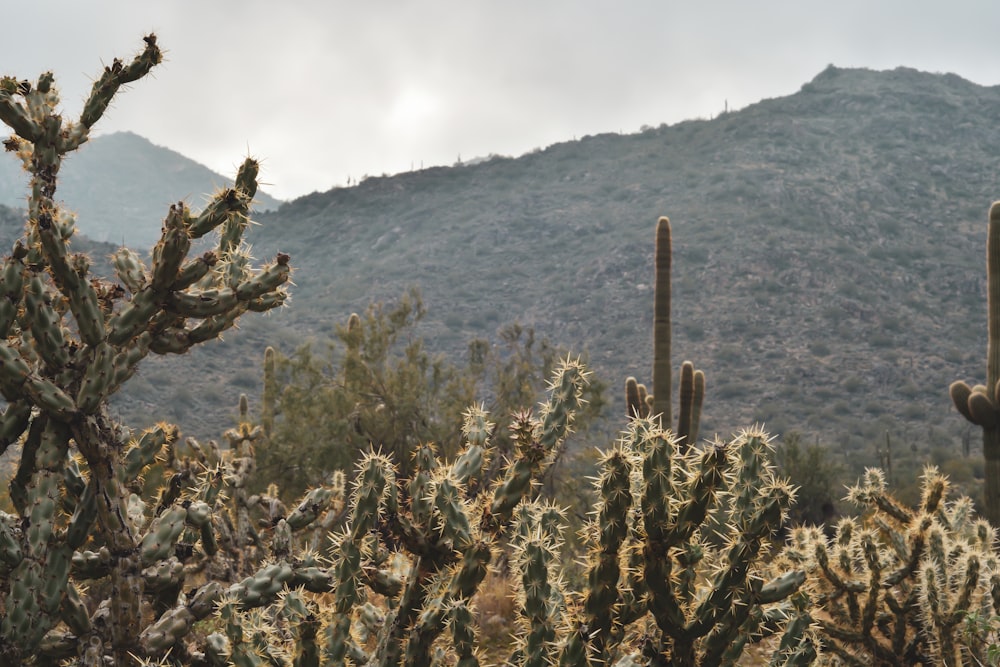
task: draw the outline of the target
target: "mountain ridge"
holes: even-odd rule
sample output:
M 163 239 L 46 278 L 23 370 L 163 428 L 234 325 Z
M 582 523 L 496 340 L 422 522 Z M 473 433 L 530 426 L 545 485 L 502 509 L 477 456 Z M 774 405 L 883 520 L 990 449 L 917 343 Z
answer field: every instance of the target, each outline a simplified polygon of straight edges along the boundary
M 158 239 L 162 220 L 171 204 L 183 198 L 194 209 L 200 209 L 209 194 L 232 183 L 232 176 L 224 176 L 170 148 L 159 146 L 133 132 L 123 131 L 94 137 L 66 159 L 60 175 L 59 196 L 80 220 L 80 231 L 92 240 L 126 245 L 138 249 L 148 250 Z M 28 175 L 12 155 L 0 160 L 0 204 L 22 209 L 28 193 Z M 263 210 L 277 208 L 280 202 L 260 191 L 255 201 L 257 208 Z

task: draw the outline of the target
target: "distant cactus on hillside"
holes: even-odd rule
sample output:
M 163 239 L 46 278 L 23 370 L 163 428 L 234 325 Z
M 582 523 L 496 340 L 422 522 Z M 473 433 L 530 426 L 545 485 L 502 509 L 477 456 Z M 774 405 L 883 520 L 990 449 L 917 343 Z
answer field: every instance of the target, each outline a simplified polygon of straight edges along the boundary
M 669 219 L 661 216 L 656 226 L 655 259 L 653 347 L 653 394 L 649 395 L 647 387 L 632 377 L 626 379 L 626 406 L 628 416 L 642 418 L 652 415 L 658 415 L 665 429 L 674 429 L 683 450 L 697 443 L 702 407 L 705 391 L 705 374 L 700 370 L 696 370 L 690 361 L 684 361 L 681 368 L 679 395 L 680 399 L 677 426 L 673 426 L 671 352 L 672 338 L 671 299 L 672 237 Z

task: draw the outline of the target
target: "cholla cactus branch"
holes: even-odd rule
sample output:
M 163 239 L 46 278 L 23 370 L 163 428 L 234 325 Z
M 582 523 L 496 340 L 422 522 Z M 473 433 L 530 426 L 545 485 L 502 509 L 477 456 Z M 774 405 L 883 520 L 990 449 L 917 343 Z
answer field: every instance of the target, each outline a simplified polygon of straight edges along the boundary
M 158 643 L 140 646 L 147 597 L 158 612 L 174 608 L 184 570 L 181 560 L 193 557 L 183 535 L 191 529 L 203 539 L 205 555 L 217 553 L 209 507 L 194 506 L 183 481 L 194 478 L 190 472 L 171 478 L 159 506 L 148 505 L 135 494 L 159 452 L 177 439 L 176 429 L 160 427 L 136 439 L 108 413 L 108 402 L 149 353 L 183 352 L 233 326 L 244 312 L 280 306 L 290 273 L 288 257 L 280 254 L 273 263 L 255 272 L 239 249 L 256 183 L 257 163 L 246 161 L 233 192 L 208 207 L 227 215 L 193 216 L 182 202 L 170 208 L 150 266 L 123 248 L 113 260 L 122 286 L 91 276 L 89 259 L 71 249 L 77 221 L 55 199 L 62 158 L 83 143 L 121 86 L 143 78 L 162 58 L 154 35 L 149 35 L 142 52 L 128 63 L 115 59 L 97 80 L 77 122 L 63 120 L 52 74 L 42 74 L 35 85 L 9 77 L 0 78 L 0 117 L 15 133 L 4 145 L 17 153 L 31 178 L 24 235 L 0 266 L 0 390 L 9 405 L 0 419 L 0 449 L 21 438 L 24 442 L 10 494 L 25 531 L 2 530 L 3 560 L 9 570 L 0 575 L 0 605 L 6 612 L 0 627 L 0 662 L 20 664 L 34 658 L 44 644 L 49 655 L 66 652 L 96 664 L 106 659 L 122 664 Z M 201 235 L 222 225 L 226 262 L 241 269 L 236 274 L 213 273 L 214 255 L 187 262 L 195 219 Z M 89 623 L 85 609 L 98 606 L 99 598 L 84 604 L 70 578 L 87 568 L 108 584 L 92 590 L 114 592 L 103 604 L 103 623 Z M 54 628 L 60 620 L 93 637 L 92 643 L 67 644 Z M 85 553 L 104 554 L 89 560 Z

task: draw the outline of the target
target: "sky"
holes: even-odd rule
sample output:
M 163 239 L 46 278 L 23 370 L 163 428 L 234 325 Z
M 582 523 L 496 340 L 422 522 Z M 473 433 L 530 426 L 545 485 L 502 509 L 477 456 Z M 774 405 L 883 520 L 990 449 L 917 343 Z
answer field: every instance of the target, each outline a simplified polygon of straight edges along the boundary
M 904 66 L 930 72 L 953 73 L 982 85 L 1000 85 L 1000 3 L 993 0 L 772 0 L 717 0 L 702 2 L 671 0 L 444 0 L 420 2 L 399 0 L 36 0 L 7 4 L 0 11 L 5 30 L 0 47 L 0 73 L 33 80 L 44 71 L 54 71 L 66 115 L 77 118 L 94 79 L 115 57 L 130 58 L 142 49 L 142 35 L 155 31 L 166 61 L 119 96 L 95 132 L 132 131 L 229 176 L 247 154 L 262 159 L 264 190 L 283 200 L 344 185 L 362 178 L 466 161 L 492 154 L 515 156 L 590 134 L 637 131 L 642 127 L 712 116 L 769 98 L 793 94 L 830 64 L 881 70 Z

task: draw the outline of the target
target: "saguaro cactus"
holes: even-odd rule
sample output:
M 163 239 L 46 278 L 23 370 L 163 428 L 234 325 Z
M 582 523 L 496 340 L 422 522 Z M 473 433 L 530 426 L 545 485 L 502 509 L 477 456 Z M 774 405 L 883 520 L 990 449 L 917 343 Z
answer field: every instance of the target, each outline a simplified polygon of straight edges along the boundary
M 36 82 L 0 77 L 0 119 L 15 132 L 3 144 L 8 151 L 16 153 L 31 176 L 25 233 L 0 266 L 0 392 L 8 404 L 0 419 L 0 454 L 16 441 L 24 443 L 10 492 L 18 516 L 2 516 L 4 555 L 0 569 L 0 601 L 5 611 L 0 630 L 0 663 L 19 664 L 38 654 L 43 644 L 48 650 L 84 652 L 99 661 L 105 655 L 125 665 L 141 631 L 146 581 L 143 570 L 161 561 L 191 518 L 184 508 L 164 507 L 151 525 L 140 522 L 128 487 L 176 433 L 164 427 L 136 439 L 108 413 L 107 402 L 148 354 L 179 354 L 228 330 L 246 311 L 265 311 L 283 304 L 290 268 L 285 254 L 259 271 L 253 271 L 241 240 L 256 189 L 257 163 L 248 158 L 239 170 L 234 187 L 219 191 L 199 215 L 182 203 L 171 206 L 149 264 L 124 247 L 113 257 L 118 283 L 91 276 L 87 256 L 71 252 L 76 220 L 54 199 L 63 158 L 83 144 L 120 87 L 143 78 L 162 58 L 155 36 L 148 35 L 142 52 L 129 63 L 115 59 L 96 81 L 77 122 L 64 119 L 58 110 L 59 98 L 52 73 L 42 74 Z M 70 577 L 71 563 L 89 563 L 80 550 L 90 545 L 107 556 L 95 561 L 110 579 L 110 592 L 100 626 L 92 622 Z M 191 242 L 218 229 L 218 249 L 189 260 Z M 64 646 L 50 632 L 63 619 L 82 639 Z
M 670 223 L 668 217 L 660 217 L 656 226 L 653 343 L 654 348 L 653 367 L 653 395 L 647 395 L 647 388 L 632 377 L 626 379 L 626 404 L 629 417 L 645 418 L 651 414 L 658 415 L 665 428 L 673 429 L 671 348 L 672 342 L 671 299 L 672 240 Z M 682 363 L 680 378 L 680 400 L 676 433 L 683 450 L 697 442 L 702 406 L 705 390 L 705 376 L 701 370 L 696 370 L 690 360 Z
M 956 408 L 965 418 L 982 429 L 985 470 L 984 504 L 986 517 L 994 527 L 1000 526 L 1000 202 L 994 202 L 990 209 L 989 215 L 987 245 L 987 284 L 988 330 L 986 384 L 971 387 L 963 381 L 955 381 L 950 387 L 949 392 Z

